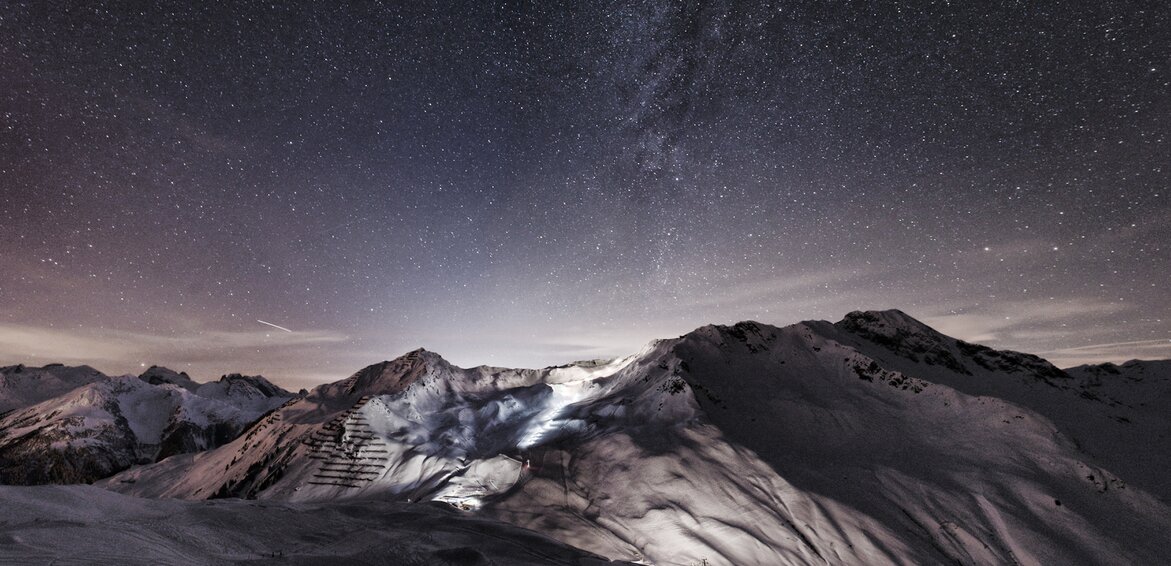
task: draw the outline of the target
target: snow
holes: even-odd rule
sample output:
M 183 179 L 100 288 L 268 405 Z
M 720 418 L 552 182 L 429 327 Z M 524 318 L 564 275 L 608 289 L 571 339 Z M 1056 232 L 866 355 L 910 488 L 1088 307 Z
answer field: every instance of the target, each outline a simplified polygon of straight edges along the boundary
M 883 367 L 925 376 L 933 383 L 945 384 L 967 394 L 997 398 L 1028 408 L 1052 422 L 1059 432 L 1115 473 L 1166 502 L 1171 502 L 1171 477 L 1165 473 L 1171 466 L 1171 451 L 1160 448 L 1171 440 L 1171 413 L 1165 410 L 1171 403 L 1171 361 L 1133 361 L 1120 365 L 1083 366 L 1062 371 L 1036 356 L 1011 352 L 1001 352 L 961 342 L 943 335 L 904 314 L 886 317 L 870 316 L 863 322 L 858 312 L 845 321 L 819 330 L 879 361 Z M 902 333 L 904 346 L 876 343 L 870 333 L 889 337 Z M 964 372 L 954 371 L 938 362 L 959 362 Z M 865 325 L 868 332 L 841 332 L 845 328 Z
M 245 389 L 211 398 L 191 393 L 189 389 L 168 381 L 160 381 L 157 385 L 131 375 L 112 377 L 96 374 L 95 380 L 60 395 L 0 416 L 0 480 L 19 483 L 53 483 L 95 480 L 142 461 L 152 461 L 177 451 L 208 448 L 221 435 L 231 430 L 242 430 L 267 411 L 285 401 L 288 397 L 258 398 L 252 391 Z M 166 368 L 151 368 L 156 373 Z
M 524 527 L 609 558 L 657 564 L 1157 563 L 1171 551 L 1171 513 L 1155 479 L 1121 458 L 1159 449 L 1132 431 L 1112 453 L 1094 427 L 1117 416 L 1139 419 L 1134 431 L 1159 430 L 1166 418 L 1131 387 L 1150 387 L 1143 395 L 1164 400 L 1166 372 L 1159 365 L 1063 372 L 1034 356 L 992 350 L 950 339 L 898 311 L 852 313 L 839 323 L 812 321 L 781 328 L 755 323 L 703 327 L 678 339 L 655 341 L 631 357 L 534 370 L 484 367 L 461 369 L 422 349 L 376 365 L 282 405 L 233 441 L 217 449 L 131 469 L 99 483 L 109 489 L 143 496 L 194 499 L 237 495 L 281 505 L 311 505 L 329 501 L 443 502 L 467 517 L 485 517 Z
M 1067 395 L 1077 395 L 1079 403 L 1064 403 L 1059 399 L 1048 400 L 1042 410 L 1078 440 L 1080 446 L 1129 482 L 1148 490 L 1166 503 L 1171 503 L 1171 452 L 1166 447 L 1171 445 L 1171 394 L 1171 360 L 1157 361 L 1132 360 L 1120 365 L 1081 366 L 1067 369 L 1074 383 Z
M 164 430 L 168 425 L 176 404 L 174 397 L 179 396 L 178 391 L 169 386 L 161 387 L 154 387 L 132 376 L 124 376 L 109 379 L 105 384 L 119 384 L 113 391 L 116 397 L 115 401 L 121 414 L 126 420 L 137 441 L 143 444 L 157 444 L 161 442 Z
M 464 509 L 479 509 L 483 501 L 491 496 L 502 493 L 513 486 L 519 481 L 523 468 L 522 463 L 514 458 L 502 455 L 491 458 L 473 461 L 471 464 L 456 471 L 440 489 L 430 495 L 430 499 L 451 504 Z
M 69 367 L 58 364 L 54 364 L 42 367 L 10 366 L 0 368 L 0 413 L 29 406 L 65 393 L 76 388 L 106 378 L 103 374 L 88 366 Z
M 545 407 L 534 417 L 530 420 L 516 445 L 519 450 L 523 451 L 547 442 L 556 437 L 564 428 L 572 423 L 572 419 L 563 418 L 569 407 L 587 397 L 589 387 L 591 383 L 585 379 L 574 382 L 550 383 L 551 394 L 545 402 Z M 588 376 L 588 372 L 581 372 Z
M 48 486 L 19 488 L 0 486 L 0 505 L 6 512 L 0 524 L 0 564 L 174 565 L 245 563 L 272 564 L 505 564 L 523 566 L 556 564 L 597 565 L 610 563 L 523 529 L 458 513 L 433 505 L 411 505 L 374 500 L 288 504 L 236 500 L 204 502 L 149 500 L 125 496 L 89 486 Z

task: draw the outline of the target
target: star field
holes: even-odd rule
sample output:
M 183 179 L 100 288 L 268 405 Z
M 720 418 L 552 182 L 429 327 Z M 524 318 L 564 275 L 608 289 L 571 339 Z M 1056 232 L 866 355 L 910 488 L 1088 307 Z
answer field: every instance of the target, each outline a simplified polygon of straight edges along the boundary
M 160 363 L 205 379 L 230 371 L 259 372 L 291 385 L 333 379 L 423 344 L 459 365 L 544 365 L 634 352 L 648 339 L 678 335 L 702 324 L 753 319 L 781 325 L 812 318 L 836 320 L 851 309 L 900 308 L 955 336 L 1041 354 L 1059 364 L 1171 356 L 1171 252 L 1171 9 L 1159 2 L 1074 2 L 1026 3 L 894 2 L 863 4 L 696 2 L 446 3 L 424 1 L 340 7 L 301 2 L 133 6 L 122 3 L 9 2 L 0 13 L 0 356 L 4 363 L 84 362 L 114 373 Z

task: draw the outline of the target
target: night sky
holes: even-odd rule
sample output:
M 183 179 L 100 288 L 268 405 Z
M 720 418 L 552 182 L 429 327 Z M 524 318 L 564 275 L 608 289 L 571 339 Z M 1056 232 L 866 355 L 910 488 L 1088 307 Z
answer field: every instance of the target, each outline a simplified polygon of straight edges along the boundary
M 1092 361 L 1171 357 L 1171 6 L 1164 2 L 540 2 L 364 2 L 346 9 L 315 2 L 102 3 L 37 0 L 0 4 L 0 363 L 82 362 L 116 374 L 159 363 L 207 380 L 228 372 L 262 373 L 289 387 L 338 378 L 421 345 L 460 365 L 538 366 L 632 353 L 652 338 L 677 336 L 701 325 L 751 319 L 774 324 L 841 317 L 853 309 L 899 308 L 957 337 L 1040 354 L 1063 366 Z

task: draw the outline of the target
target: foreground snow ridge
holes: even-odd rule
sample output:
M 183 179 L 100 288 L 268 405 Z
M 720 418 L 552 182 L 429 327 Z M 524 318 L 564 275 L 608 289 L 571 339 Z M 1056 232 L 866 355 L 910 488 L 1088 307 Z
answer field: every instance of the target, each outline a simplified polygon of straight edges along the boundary
M 610 559 L 648 564 L 1156 564 L 1171 553 L 1171 492 L 1162 472 L 1171 462 L 1166 446 L 1169 419 L 1163 401 L 1171 400 L 1171 365 L 1146 362 L 1063 371 L 1035 356 L 986 348 L 946 337 L 900 311 L 853 312 L 840 322 L 809 321 L 782 328 L 752 322 L 700 328 L 679 338 L 655 341 L 633 356 L 535 370 L 453 366 L 431 351 L 417 350 L 284 401 L 228 444 L 128 469 L 97 484 L 123 494 L 192 500 L 237 497 L 298 505 L 442 503 L 461 516 L 509 524 Z

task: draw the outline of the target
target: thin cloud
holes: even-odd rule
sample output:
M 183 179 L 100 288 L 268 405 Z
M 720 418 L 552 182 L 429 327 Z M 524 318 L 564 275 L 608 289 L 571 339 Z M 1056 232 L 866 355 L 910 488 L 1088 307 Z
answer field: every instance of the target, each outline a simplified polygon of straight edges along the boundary
M 1038 329 L 1049 337 L 1059 337 L 1066 334 L 1061 328 L 1085 330 L 1087 318 L 1119 314 L 1130 309 L 1131 305 L 1088 298 L 1075 298 L 1059 300 L 1040 299 L 1032 301 L 1017 301 L 982 307 L 966 307 L 950 309 L 950 312 L 924 316 L 922 321 L 943 333 L 972 342 L 1021 341 L 1038 338 Z
M 252 366 L 257 351 L 288 351 L 344 342 L 350 339 L 345 335 L 331 331 L 301 331 L 292 333 L 257 330 L 230 332 L 220 331 L 190 332 L 179 335 L 169 336 L 118 330 L 101 330 L 81 328 L 63 328 L 13 324 L 0 324 L 0 359 L 24 363 L 57 362 L 112 366 L 122 371 L 147 363 L 159 362 L 179 365 L 214 361 L 223 371 Z

